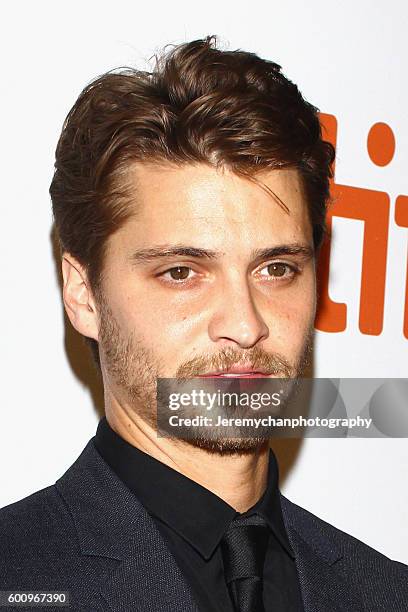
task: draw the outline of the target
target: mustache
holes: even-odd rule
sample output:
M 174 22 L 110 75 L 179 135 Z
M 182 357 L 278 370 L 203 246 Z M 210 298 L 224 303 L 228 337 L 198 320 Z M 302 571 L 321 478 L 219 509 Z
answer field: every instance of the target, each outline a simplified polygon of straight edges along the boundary
M 237 350 L 231 347 L 227 347 L 216 354 L 208 355 L 200 355 L 182 364 L 176 371 L 175 378 L 181 380 L 192 378 L 214 371 L 221 370 L 226 370 L 237 364 L 244 364 L 255 371 L 258 369 L 266 370 L 274 375 L 280 375 L 283 377 L 294 377 L 296 369 L 283 355 L 276 353 L 268 353 L 259 347 L 255 347 L 242 351 Z

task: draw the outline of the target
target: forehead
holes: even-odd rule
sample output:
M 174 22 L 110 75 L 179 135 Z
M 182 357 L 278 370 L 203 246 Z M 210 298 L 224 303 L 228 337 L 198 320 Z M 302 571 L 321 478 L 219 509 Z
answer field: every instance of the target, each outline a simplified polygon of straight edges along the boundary
M 124 244 L 148 246 L 153 242 L 157 244 L 174 242 L 206 247 L 211 243 L 212 248 L 253 248 L 257 246 L 269 246 L 274 243 L 301 241 L 312 245 L 312 232 L 307 204 L 299 174 L 295 169 L 282 169 L 265 171 L 257 175 L 258 184 L 227 169 L 218 169 L 202 164 L 177 167 L 169 165 L 135 164 L 130 173 L 131 187 L 134 199 L 135 214 L 121 229 L 117 238 Z M 285 204 L 287 211 L 279 205 L 278 199 Z

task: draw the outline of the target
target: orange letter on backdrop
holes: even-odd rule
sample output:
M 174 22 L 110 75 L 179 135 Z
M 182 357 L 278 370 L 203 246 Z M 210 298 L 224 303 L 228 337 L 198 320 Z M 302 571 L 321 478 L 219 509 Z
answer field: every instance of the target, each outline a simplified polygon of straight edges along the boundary
M 364 221 L 363 257 L 362 266 L 359 317 L 359 329 L 363 334 L 379 335 L 383 327 L 384 304 L 390 200 L 387 193 L 336 184 L 333 180 L 331 187 L 331 193 L 334 201 L 329 208 L 326 219 L 329 235 L 332 227 L 332 217 L 335 216 Z M 316 329 L 328 332 L 340 332 L 345 330 L 347 325 L 347 304 L 332 301 L 328 293 L 330 260 L 330 239 L 326 238 L 323 243 L 318 263 L 319 301 L 315 324 Z M 337 121 L 333 115 L 320 114 L 324 137 L 335 145 L 337 140 Z
M 399 196 L 396 201 L 395 212 L 395 221 L 399 226 L 407 228 L 408 226 L 408 196 Z M 404 324 L 404 335 L 408 340 L 408 255 L 407 257 L 406 287 L 405 294 L 405 301 Z

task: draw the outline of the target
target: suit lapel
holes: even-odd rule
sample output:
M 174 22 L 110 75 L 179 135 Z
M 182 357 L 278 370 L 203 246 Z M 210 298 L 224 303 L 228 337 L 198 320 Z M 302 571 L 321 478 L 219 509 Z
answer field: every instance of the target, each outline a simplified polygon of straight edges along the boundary
M 342 552 L 329 541 L 319 529 L 317 525 L 307 518 L 313 516 L 296 506 L 281 495 L 283 517 L 290 542 L 294 551 L 305 612 L 360 612 L 365 609 L 359 594 L 350 588 L 350 583 L 341 571 L 341 564 Z
M 173 612 L 178 609 L 188 612 L 198 612 L 198 607 L 181 571 L 149 514 L 137 499 L 117 477 L 97 452 L 91 440 L 77 460 L 56 483 L 56 487 L 68 506 L 77 531 L 82 555 L 109 558 L 107 569 L 95 587 L 113 612 L 156 612 Z M 116 559 L 117 567 L 112 571 L 112 559 Z

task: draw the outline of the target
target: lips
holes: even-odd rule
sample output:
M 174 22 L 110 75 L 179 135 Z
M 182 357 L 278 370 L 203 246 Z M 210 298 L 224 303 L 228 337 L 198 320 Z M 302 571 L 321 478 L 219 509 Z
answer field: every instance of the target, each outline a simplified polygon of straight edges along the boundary
M 255 374 L 227 375 L 228 374 L 222 375 L 208 375 L 198 376 L 198 378 L 227 378 L 231 379 L 240 378 L 268 378 L 268 376 L 263 374 L 257 373 L 253 373 Z
M 254 378 L 269 377 L 270 373 L 259 371 L 245 369 L 239 370 L 236 368 L 232 368 L 226 371 L 218 372 L 213 372 L 197 376 L 203 378 L 211 378 L 215 377 L 220 378 Z

